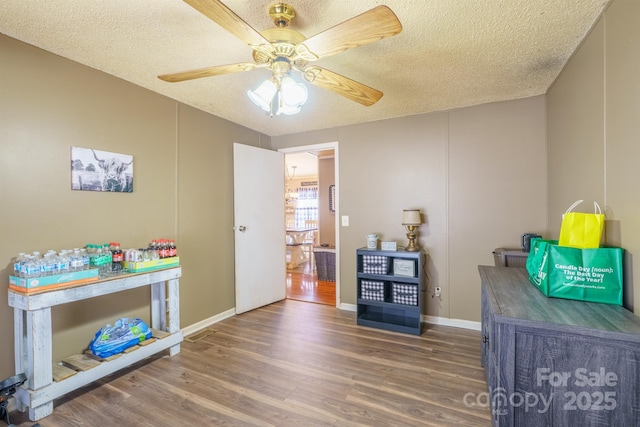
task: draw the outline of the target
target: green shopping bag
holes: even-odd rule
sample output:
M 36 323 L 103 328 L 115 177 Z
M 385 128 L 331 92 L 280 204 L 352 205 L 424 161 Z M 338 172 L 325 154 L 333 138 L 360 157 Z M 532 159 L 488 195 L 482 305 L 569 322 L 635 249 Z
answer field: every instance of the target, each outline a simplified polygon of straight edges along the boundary
M 556 241 L 533 239 L 531 243 L 531 249 L 527 259 L 526 266 L 531 283 L 539 289 L 544 295 L 551 297 L 586 301 L 622 305 L 623 275 L 622 262 L 624 250 L 621 248 L 609 247 L 585 249 L 558 246 Z

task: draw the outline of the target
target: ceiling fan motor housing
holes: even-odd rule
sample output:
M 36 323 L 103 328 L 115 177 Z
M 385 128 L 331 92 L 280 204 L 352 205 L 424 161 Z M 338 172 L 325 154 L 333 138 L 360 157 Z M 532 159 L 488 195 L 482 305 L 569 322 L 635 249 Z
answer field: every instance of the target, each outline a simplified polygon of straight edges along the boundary
M 279 79 L 289 74 L 291 69 L 291 65 L 288 59 L 284 57 L 279 57 L 273 60 L 271 68 L 274 76 Z
M 276 56 L 290 58 L 296 54 L 296 45 L 305 41 L 306 37 L 297 31 L 286 28 L 270 28 L 259 33 L 270 42 Z M 274 58 L 266 52 L 261 50 L 254 50 L 253 57 L 256 63 L 267 63 Z
M 275 25 L 280 28 L 283 28 L 288 26 L 290 22 L 295 16 L 295 11 L 290 5 L 283 3 L 278 3 L 271 6 L 269 10 L 269 14 L 272 18 Z

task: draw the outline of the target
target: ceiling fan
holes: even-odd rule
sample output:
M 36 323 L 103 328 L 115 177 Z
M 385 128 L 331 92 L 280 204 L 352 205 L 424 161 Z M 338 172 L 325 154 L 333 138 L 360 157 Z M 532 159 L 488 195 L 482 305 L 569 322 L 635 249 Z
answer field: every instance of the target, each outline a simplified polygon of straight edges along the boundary
M 276 91 L 280 94 L 283 89 L 292 88 L 293 92 L 304 90 L 304 99 L 299 105 L 287 104 L 290 108 L 284 110 L 285 115 L 295 113 L 306 99 L 306 88 L 301 84 L 296 84 L 291 77 L 291 70 L 299 71 L 306 81 L 321 88 L 326 89 L 366 106 L 374 105 L 384 94 L 366 85 L 316 65 L 308 64 L 314 61 L 397 34 L 402 30 L 402 26 L 395 14 L 385 5 L 378 6 L 309 38 L 287 27 L 295 15 L 295 10 L 289 4 L 279 3 L 270 6 L 269 13 L 277 27 L 259 32 L 255 30 L 219 0 L 183 0 L 188 4 L 215 22 L 252 48 L 254 62 L 216 66 L 157 76 L 162 80 L 169 82 L 179 82 L 188 80 L 265 68 L 272 71 L 272 78 L 254 92 L 249 91 L 247 95 L 265 110 L 273 114 L 272 100 Z

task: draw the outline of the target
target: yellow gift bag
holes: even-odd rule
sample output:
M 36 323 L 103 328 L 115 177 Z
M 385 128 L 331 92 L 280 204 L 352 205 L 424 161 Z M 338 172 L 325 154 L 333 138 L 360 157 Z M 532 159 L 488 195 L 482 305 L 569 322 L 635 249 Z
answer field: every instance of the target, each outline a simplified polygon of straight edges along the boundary
M 579 200 L 570 206 L 563 216 L 561 226 L 558 245 L 577 248 L 598 248 L 600 245 L 604 222 L 604 217 L 598 204 L 594 201 L 594 213 L 573 212 L 574 208 L 584 200 Z

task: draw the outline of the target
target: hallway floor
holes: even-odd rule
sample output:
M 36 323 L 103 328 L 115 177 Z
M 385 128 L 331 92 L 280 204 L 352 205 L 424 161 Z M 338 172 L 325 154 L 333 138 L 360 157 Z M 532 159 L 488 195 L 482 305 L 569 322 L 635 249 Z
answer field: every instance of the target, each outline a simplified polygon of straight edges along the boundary
M 294 269 L 288 269 L 286 277 L 287 291 L 287 298 L 296 300 L 336 306 L 336 283 L 328 281 L 319 281 L 316 273 L 311 262 L 306 262 Z

